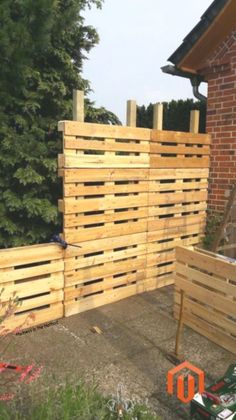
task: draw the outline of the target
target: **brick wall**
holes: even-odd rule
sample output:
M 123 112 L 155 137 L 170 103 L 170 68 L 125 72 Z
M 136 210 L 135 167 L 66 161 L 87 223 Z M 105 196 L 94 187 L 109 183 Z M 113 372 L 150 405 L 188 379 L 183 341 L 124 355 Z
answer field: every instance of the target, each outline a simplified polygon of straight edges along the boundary
M 207 123 L 207 132 L 212 135 L 212 145 L 211 157 L 210 180 L 209 203 L 209 209 L 215 212 L 223 212 L 231 187 L 236 181 L 236 29 L 217 49 L 207 61 L 204 65 L 202 72 L 205 76 L 208 82 L 208 100 Z

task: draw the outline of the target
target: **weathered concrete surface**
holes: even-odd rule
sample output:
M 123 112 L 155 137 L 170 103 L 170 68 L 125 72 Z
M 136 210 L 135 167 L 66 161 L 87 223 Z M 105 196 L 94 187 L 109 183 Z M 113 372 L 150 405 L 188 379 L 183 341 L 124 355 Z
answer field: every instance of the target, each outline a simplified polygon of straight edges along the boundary
M 29 363 L 33 361 L 38 365 L 44 364 L 44 373 L 40 380 L 44 384 L 63 382 L 67 379 L 74 380 L 82 376 L 89 380 L 94 378 L 102 391 L 107 394 L 115 394 L 119 384 L 123 385 L 123 392 L 125 397 L 135 397 L 144 401 L 148 399 L 149 404 L 164 420 L 189 419 L 189 406 L 180 403 L 175 397 L 168 396 L 166 392 L 166 374 L 173 366 L 166 358 L 166 353 L 173 350 L 177 323 L 172 317 L 172 286 L 126 299 L 122 301 L 61 320 L 56 324 L 15 337 L 14 343 L 5 356 L 5 361 L 23 363 Z M 205 371 L 208 381 L 212 381 L 222 375 L 230 363 L 236 362 L 234 356 L 191 330 L 185 326 L 182 341 L 182 352 L 186 359 Z M 90 330 L 95 324 L 103 331 L 102 335 L 94 333 Z

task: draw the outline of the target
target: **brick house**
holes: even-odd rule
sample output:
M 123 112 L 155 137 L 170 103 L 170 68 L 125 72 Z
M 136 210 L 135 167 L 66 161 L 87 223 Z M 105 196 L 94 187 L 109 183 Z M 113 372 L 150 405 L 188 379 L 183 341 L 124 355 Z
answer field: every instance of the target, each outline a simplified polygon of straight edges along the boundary
M 236 0 L 215 0 L 202 16 L 200 21 L 186 37 L 183 42 L 173 54 L 167 59 L 175 66 L 169 65 L 162 68 L 165 73 L 189 78 L 192 84 L 194 95 L 199 99 L 204 99 L 199 90 L 201 82 L 208 82 L 207 113 L 207 132 L 212 135 L 212 144 L 209 193 L 209 210 L 219 213 L 223 211 L 232 185 L 236 183 Z

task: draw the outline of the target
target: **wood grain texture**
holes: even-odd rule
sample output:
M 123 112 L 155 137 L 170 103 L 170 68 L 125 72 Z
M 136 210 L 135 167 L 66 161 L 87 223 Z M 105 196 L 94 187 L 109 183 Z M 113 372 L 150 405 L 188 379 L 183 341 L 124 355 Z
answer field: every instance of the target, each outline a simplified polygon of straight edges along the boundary
M 18 302 L 14 306 L 14 313 L 3 322 L 4 327 L 13 330 L 19 327 L 23 330 L 40 324 L 44 322 L 55 320 L 63 316 L 64 284 L 64 262 L 63 258 L 64 254 L 62 249 L 59 245 L 49 244 L 43 244 L 41 245 L 29 246 L 4 250 L 0 250 L 0 287 L 3 288 L 1 295 L 1 301 L 7 306 L 12 300 L 17 298 Z M 1 309 L 1 316 L 4 316 L 5 307 Z
M 204 231 L 209 169 L 210 137 L 206 135 L 155 130 L 142 129 L 134 127 L 119 127 L 77 123 L 68 121 L 60 124 L 63 131 L 64 145 L 63 153 L 59 158 L 60 174 L 63 178 L 63 188 L 64 196 L 58 205 L 63 213 L 63 237 L 68 242 L 80 246 L 80 248 L 68 247 L 65 253 L 65 310 L 67 314 L 75 313 L 131 295 L 145 289 L 144 284 L 154 288 L 173 283 L 173 273 L 175 266 L 175 254 L 174 249 L 176 245 L 198 245 Z
M 235 320 L 233 314 L 236 299 L 235 290 L 235 268 L 220 259 L 215 260 L 214 256 L 196 251 L 198 264 L 188 248 L 181 252 L 177 249 L 177 264 L 175 246 L 193 246 L 199 243 L 204 232 L 209 170 L 210 136 L 201 134 L 175 132 L 85 123 L 74 121 L 61 121 L 58 128 L 63 133 L 63 149 L 58 158 L 59 174 L 63 182 L 63 196 L 58 205 L 63 214 L 63 237 L 70 244 L 65 251 L 57 244 L 48 244 L 0 250 L 0 286 L 4 288 L 1 298 L 5 304 L 14 296 L 18 296 L 21 304 L 6 322 L 6 327 L 25 329 L 61 318 L 64 313 L 68 316 L 140 293 L 173 284 L 175 268 L 177 282 L 175 298 L 175 312 L 179 304 L 179 287 L 185 287 L 188 293 L 186 304 L 189 315 L 186 322 L 206 331 L 210 322 L 218 338 L 223 337 L 228 349 L 233 347 Z M 209 308 L 204 302 L 210 292 L 215 308 Z M 191 293 L 199 299 L 193 301 Z M 212 338 L 212 331 L 206 334 Z M 207 320 L 200 324 L 206 315 Z
M 228 260 L 216 254 L 210 253 L 194 248 L 190 249 L 183 247 L 176 247 L 176 254 L 175 297 L 174 314 L 178 318 L 178 309 L 180 302 L 179 291 L 184 290 L 186 297 L 184 315 L 184 323 L 192 328 L 196 331 L 230 351 L 236 354 L 236 262 Z
M 134 140 L 143 140 L 150 141 L 150 130 L 145 128 L 127 127 L 100 124 L 88 123 L 82 123 L 74 121 L 60 121 L 58 124 L 59 131 L 63 131 L 65 135 L 85 137 L 104 138 L 112 138 Z

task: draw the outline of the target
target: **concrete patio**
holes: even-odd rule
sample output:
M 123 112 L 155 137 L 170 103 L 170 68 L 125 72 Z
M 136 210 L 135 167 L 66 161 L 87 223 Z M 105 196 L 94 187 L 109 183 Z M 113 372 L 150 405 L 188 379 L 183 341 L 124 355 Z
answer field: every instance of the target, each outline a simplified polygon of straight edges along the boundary
M 173 349 L 177 324 L 172 315 L 173 288 L 170 286 L 165 288 L 135 296 L 122 301 L 61 320 L 53 324 L 15 337 L 13 344 L 4 356 L 5 361 L 21 364 L 34 362 L 38 365 L 44 365 L 43 374 L 39 380 L 42 385 L 50 385 L 83 377 L 88 381 L 93 380 L 98 383 L 101 391 L 106 394 L 115 394 L 121 384 L 124 398 L 136 398 L 143 401 L 147 401 L 149 406 L 164 420 L 189 419 L 189 406 L 181 403 L 174 397 L 170 397 L 166 391 L 166 373 L 174 366 L 166 359 L 166 354 Z M 235 356 L 228 352 L 186 327 L 182 340 L 182 352 L 186 359 L 205 371 L 207 383 L 219 378 L 227 368 L 229 364 L 235 362 Z M 93 333 L 90 329 L 96 325 L 102 330 L 102 334 Z

